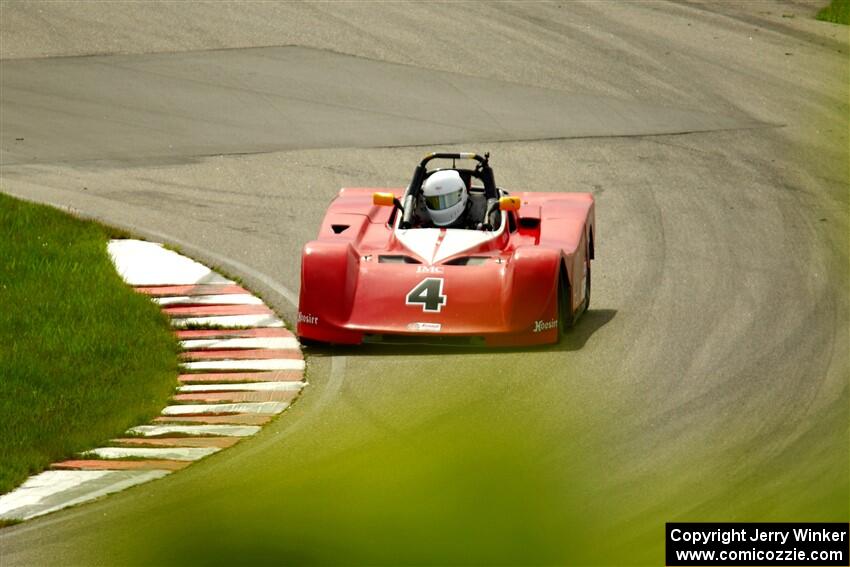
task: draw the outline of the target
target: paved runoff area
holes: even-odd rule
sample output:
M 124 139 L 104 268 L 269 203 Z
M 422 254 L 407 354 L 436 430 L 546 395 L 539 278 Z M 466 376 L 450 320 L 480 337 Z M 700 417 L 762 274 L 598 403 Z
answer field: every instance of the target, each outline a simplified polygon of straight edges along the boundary
M 305 365 L 298 342 L 271 309 L 241 286 L 197 262 L 154 243 L 134 240 L 113 240 L 108 250 L 121 276 L 140 293 L 146 294 L 167 313 L 184 350 L 182 355 L 184 371 L 172 400 L 152 423 L 135 426 L 103 447 L 95 447 L 78 455 L 75 459 L 54 463 L 48 470 L 33 476 L 15 490 L 0 497 L 0 520 L 27 520 L 168 475 L 258 432 L 261 426 L 286 409 L 305 384 L 303 375 Z

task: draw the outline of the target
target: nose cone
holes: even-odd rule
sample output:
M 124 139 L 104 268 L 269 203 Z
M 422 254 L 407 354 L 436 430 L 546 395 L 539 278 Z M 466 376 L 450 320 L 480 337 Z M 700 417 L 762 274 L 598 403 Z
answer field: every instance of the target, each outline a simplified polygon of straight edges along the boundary
M 429 266 L 413 264 L 389 264 L 371 263 L 367 266 L 362 265 L 353 309 L 347 327 L 379 333 L 400 333 L 423 332 L 472 335 L 502 332 L 505 327 L 502 294 L 506 276 L 503 265 L 494 261 L 471 266 Z M 427 303 L 432 298 L 437 309 Z M 428 280 L 435 284 L 428 286 Z
M 483 231 L 459 229 L 430 229 L 418 229 L 398 230 L 395 235 L 398 242 L 424 263 L 430 265 L 439 263 L 459 254 L 466 252 L 477 251 L 489 243 L 496 241 L 501 233 Z

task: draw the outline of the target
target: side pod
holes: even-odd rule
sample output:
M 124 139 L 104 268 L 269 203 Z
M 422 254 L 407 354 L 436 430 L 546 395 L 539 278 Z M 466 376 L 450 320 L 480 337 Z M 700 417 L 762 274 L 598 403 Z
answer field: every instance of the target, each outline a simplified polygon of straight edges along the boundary
M 299 306 L 297 333 L 302 337 L 326 342 L 345 343 L 360 343 L 359 335 L 339 329 L 349 318 L 352 309 L 358 269 L 359 257 L 349 242 L 338 242 L 313 241 L 305 245 L 302 254 L 301 289 L 309 292 L 301 294 Z
M 536 247 L 520 247 L 514 253 L 512 261 L 512 274 L 509 287 L 504 291 L 503 305 L 509 310 L 505 314 L 505 319 L 511 327 L 524 327 L 533 328 L 535 321 L 557 319 L 557 289 L 561 258 L 558 250 Z

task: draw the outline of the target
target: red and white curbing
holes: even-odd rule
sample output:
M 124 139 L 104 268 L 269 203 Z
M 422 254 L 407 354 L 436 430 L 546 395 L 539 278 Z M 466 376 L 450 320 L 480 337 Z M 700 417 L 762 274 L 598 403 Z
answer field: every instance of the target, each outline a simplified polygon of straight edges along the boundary
M 84 451 L 77 459 L 54 463 L 48 471 L 32 476 L 15 490 L 0 497 L 0 520 L 26 520 L 162 477 L 257 433 L 263 425 L 288 407 L 306 384 L 303 377 L 305 365 L 298 341 L 271 309 L 244 288 L 197 262 L 154 243 L 132 240 L 113 240 L 108 250 L 120 275 L 139 292 L 149 295 L 168 314 L 183 348 L 183 373 L 172 401 L 152 423 L 129 428 L 125 436 L 112 441 L 109 446 Z M 209 329 L 186 328 L 198 326 L 216 327 Z

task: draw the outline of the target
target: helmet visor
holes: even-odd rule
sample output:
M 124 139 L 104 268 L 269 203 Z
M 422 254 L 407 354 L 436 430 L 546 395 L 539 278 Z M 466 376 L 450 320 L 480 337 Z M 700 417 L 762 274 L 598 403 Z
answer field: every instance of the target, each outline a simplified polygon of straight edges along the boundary
M 460 190 L 442 195 L 425 197 L 426 207 L 432 210 L 444 210 L 457 204 L 461 200 L 463 188 Z

